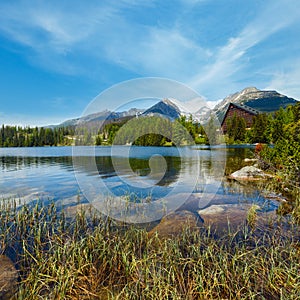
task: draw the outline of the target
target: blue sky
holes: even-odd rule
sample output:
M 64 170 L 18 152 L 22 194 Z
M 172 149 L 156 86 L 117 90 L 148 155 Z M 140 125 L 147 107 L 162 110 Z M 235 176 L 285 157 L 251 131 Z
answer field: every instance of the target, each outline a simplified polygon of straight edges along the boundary
M 182 82 L 194 89 L 209 101 L 215 101 L 248 86 L 255 86 L 261 89 L 273 89 L 300 100 L 300 5 L 298 0 L 210 0 L 146 1 L 141 0 L 97 1 L 66 1 L 62 0 L 40 1 L 8 1 L 0 0 L 0 124 L 42 125 L 59 123 L 66 119 L 79 116 L 91 100 L 106 88 L 123 81 L 145 76 L 170 78 Z

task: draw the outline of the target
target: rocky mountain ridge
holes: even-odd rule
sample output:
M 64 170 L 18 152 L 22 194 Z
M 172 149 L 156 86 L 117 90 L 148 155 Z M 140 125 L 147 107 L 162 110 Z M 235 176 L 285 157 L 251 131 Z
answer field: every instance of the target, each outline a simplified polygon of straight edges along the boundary
M 211 113 L 216 114 L 221 121 L 229 104 L 230 103 L 243 104 L 259 111 L 268 113 L 277 111 L 281 107 L 285 108 L 289 105 L 293 105 L 299 101 L 281 94 L 276 91 L 266 91 L 260 90 L 255 87 L 247 87 L 241 91 L 230 95 L 226 97 L 211 110 L 207 107 L 201 107 L 199 110 L 192 114 L 194 121 L 203 122 L 207 121 Z M 58 127 L 82 125 L 91 123 L 96 124 L 104 121 L 111 122 L 125 118 L 129 118 L 139 116 L 145 116 L 162 115 L 171 119 L 179 118 L 182 115 L 188 116 L 190 114 L 182 109 L 180 106 L 175 104 L 175 99 L 163 99 L 147 109 L 142 109 L 132 108 L 127 111 L 117 112 L 113 112 L 106 110 L 78 118 L 68 120 L 56 126 Z
M 133 117 L 141 114 L 145 111 L 142 109 L 132 108 L 127 111 L 117 112 L 113 112 L 109 110 L 105 110 L 103 111 L 78 118 L 76 118 L 65 121 L 57 126 L 58 127 L 74 126 L 81 125 L 92 122 L 102 122 L 106 120 L 123 119 L 121 118 L 129 117 Z
M 179 118 L 182 112 L 181 111 L 177 105 L 170 100 L 169 99 L 165 99 L 161 101 L 160 101 L 151 107 L 144 111 L 142 115 L 144 116 L 161 115 L 165 116 L 171 119 L 175 119 Z
M 257 110 L 261 112 L 268 113 L 274 112 L 280 109 L 280 107 L 286 108 L 289 105 L 293 105 L 297 103 L 297 100 L 294 99 L 281 94 L 276 91 L 270 90 L 272 91 L 266 91 L 260 90 L 255 87 L 248 87 L 239 92 L 230 95 L 226 97 L 219 103 L 214 107 L 213 112 L 217 114 L 220 120 L 225 113 L 228 105 L 231 103 L 242 104 L 248 106 Z

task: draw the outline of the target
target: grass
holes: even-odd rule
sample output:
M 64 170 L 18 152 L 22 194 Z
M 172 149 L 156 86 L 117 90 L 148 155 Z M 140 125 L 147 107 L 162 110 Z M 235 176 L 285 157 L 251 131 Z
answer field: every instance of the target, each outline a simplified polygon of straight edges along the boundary
M 34 207 L 23 206 L 18 210 L 13 202 L 2 201 L 0 209 L 0 252 L 8 255 L 16 264 L 19 271 L 19 282 L 14 299 L 300 299 L 300 249 L 299 236 L 295 235 L 292 227 L 288 230 L 274 224 L 263 230 L 254 227 L 254 210 L 249 212 L 248 219 L 253 221 L 249 227 L 245 225 L 236 231 L 217 236 L 207 228 L 196 231 L 186 228 L 175 237 L 162 239 L 158 234 L 149 235 L 145 229 L 125 224 L 117 224 L 90 211 L 79 211 L 74 219 L 68 219 L 63 211 L 59 212 L 54 205 L 46 206 L 38 204 Z

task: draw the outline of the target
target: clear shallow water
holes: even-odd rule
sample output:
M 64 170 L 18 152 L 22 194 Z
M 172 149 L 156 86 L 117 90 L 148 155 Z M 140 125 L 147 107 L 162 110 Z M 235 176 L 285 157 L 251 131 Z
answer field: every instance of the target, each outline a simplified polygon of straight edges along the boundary
M 217 148 L 210 151 L 207 147 L 183 148 L 178 150 L 174 147 L 132 147 L 120 146 L 115 148 L 112 155 L 111 147 L 81 147 L 76 153 L 72 153 L 72 147 L 10 148 L 0 148 L 0 195 L 1 199 L 12 198 L 21 199 L 22 203 L 30 203 L 39 200 L 46 202 L 54 201 L 59 205 L 67 206 L 77 204 L 79 199 L 83 202 L 88 202 L 83 195 L 74 172 L 72 155 L 78 155 L 76 168 L 82 181 L 97 183 L 100 179 L 115 196 L 127 195 L 134 195 L 138 198 L 150 197 L 154 200 L 166 195 L 176 187 L 184 193 L 188 184 L 195 176 L 195 164 L 199 164 L 202 176 L 195 187 L 194 193 L 217 194 L 218 203 L 230 204 L 257 203 L 266 211 L 273 210 L 279 205 L 273 201 L 266 200 L 255 186 L 238 184 L 237 182 L 227 180 L 223 175 L 222 166 L 223 154 L 226 153 L 226 161 L 225 176 L 245 165 L 244 158 L 251 157 L 252 150 L 247 148 L 229 148 L 223 151 Z M 156 181 L 149 177 L 150 172 L 149 159 L 154 154 L 165 157 L 166 169 L 165 175 Z M 134 185 L 136 178 L 142 178 L 143 182 L 150 183 L 150 188 L 140 188 L 138 184 Z M 90 166 L 90 157 L 95 155 L 97 170 Z M 126 163 L 129 156 L 130 170 Z M 117 172 L 114 162 L 117 157 Z

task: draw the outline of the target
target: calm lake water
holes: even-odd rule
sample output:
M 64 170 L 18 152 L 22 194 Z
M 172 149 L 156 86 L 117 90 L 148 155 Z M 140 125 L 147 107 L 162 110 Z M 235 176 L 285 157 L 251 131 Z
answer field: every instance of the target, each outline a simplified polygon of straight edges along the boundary
M 190 148 L 160 147 L 134 147 L 118 146 L 112 151 L 111 147 L 82 147 L 76 152 L 72 152 L 72 147 L 5 148 L 0 148 L 0 197 L 4 199 L 11 198 L 20 199 L 20 203 L 33 203 L 38 200 L 48 203 L 54 201 L 57 205 L 70 206 L 75 205 L 79 202 L 88 202 L 78 183 L 78 178 L 82 181 L 96 183 L 100 180 L 114 195 L 121 196 L 125 194 L 141 198 L 150 197 L 154 200 L 167 194 L 176 188 L 183 192 L 190 189 L 189 182 L 192 182 L 195 175 L 194 168 L 199 166 L 201 175 L 192 193 L 216 194 L 219 202 L 240 204 L 247 203 L 258 203 L 264 211 L 274 210 L 278 207 L 278 202 L 268 200 L 263 197 L 260 189 L 253 185 L 243 185 L 231 180 L 225 179 L 227 175 L 246 165 L 244 158 L 253 156 L 253 149 L 244 147 L 223 149 L 216 148 L 211 150 L 205 147 Z M 164 158 L 165 172 L 157 181 L 155 176 L 151 176 L 151 169 L 149 165 L 149 158 L 154 154 Z M 76 163 L 77 179 L 75 175 L 72 155 L 77 157 Z M 93 156 L 97 170 L 91 167 L 89 161 Z M 137 179 L 141 178 L 146 185 L 141 187 Z M 162 165 L 159 159 L 151 167 Z M 226 168 L 222 171 L 222 163 L 225 158 Z

